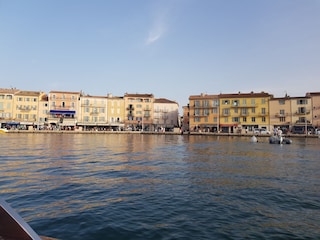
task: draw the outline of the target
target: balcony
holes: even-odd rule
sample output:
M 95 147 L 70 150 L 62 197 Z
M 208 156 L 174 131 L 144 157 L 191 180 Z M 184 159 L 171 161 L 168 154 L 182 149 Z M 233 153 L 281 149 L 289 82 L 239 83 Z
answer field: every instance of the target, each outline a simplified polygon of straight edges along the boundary
M 306 115 L 310 114 L 310 111 L 297 111 L 293 114 L 298 115 Z

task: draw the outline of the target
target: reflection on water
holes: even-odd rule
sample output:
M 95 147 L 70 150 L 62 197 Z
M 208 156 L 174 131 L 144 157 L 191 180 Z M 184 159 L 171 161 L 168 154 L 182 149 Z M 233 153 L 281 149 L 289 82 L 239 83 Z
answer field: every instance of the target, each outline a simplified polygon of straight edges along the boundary
M 259 143 L 251 144 L 248 138 L 231 137 L 161 135 L 125 134 L 84 134 L 2 134 L 0 138 L 2 148 L 0 159 L 0 193 L 40 234 L 65 239 L 202 239 L 276 238 L 289 239 L 320 238 L 320 232 L 317 225 L 320 221 L 320 179 L 318 175 L 320 168 L 318 157 L 320 139 L 294 139 L 293 145 L 276 145 L 268 144 L 266 139 L 261 139 Z

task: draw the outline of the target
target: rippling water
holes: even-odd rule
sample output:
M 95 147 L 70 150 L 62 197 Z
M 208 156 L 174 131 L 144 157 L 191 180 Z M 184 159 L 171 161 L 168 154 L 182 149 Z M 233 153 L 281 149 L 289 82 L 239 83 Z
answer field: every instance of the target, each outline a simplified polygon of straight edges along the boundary
M 62 239 L 212 239 L 320 239 L 320 162 L 319 158 L 320 146 L 320 139 L 294 139 L 293 145 L 270 145 L 263 139 L 254 145 L 247 138 L 229 137 L 164 135 L 122 134 L 1 134 L 0 179 L 0 196 L 12 205 L 39 234 Z

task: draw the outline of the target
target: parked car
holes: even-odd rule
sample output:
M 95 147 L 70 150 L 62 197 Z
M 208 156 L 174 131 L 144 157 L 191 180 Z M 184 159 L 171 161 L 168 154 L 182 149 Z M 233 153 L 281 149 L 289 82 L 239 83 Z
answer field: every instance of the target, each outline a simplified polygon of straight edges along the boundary
M 254 129 L 254 134 L 270 134 L 270 131 L 266 130 L 268 129 L 262 128 L 258 128 Z

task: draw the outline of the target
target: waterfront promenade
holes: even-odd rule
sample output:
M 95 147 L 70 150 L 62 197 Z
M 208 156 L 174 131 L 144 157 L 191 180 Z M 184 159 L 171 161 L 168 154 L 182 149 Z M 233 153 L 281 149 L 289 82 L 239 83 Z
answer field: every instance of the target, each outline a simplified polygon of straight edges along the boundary
M 183 136 L 192 135 L 215 136 L 220 136 L 243 137 L 252 137 L 253 135 L 264 138 L 272 136 L 273 135 L 267 134 L 255 134 L 248 132 L 250 133 L 230 133 L 196 132 L 186 132 L 182 133 L 176 132 L 164 132 L 142 131 L 87 131 L 67 130 L 10 130 L 6 133 L 13 134 L 21 133 L 36 134 L 135 134 L 158 135 L 185 135 Z M 298 134 L 286 133 L 288 134 L 283 134 L 284 137 L 291 138 L 320 138 L 320 134 Z

